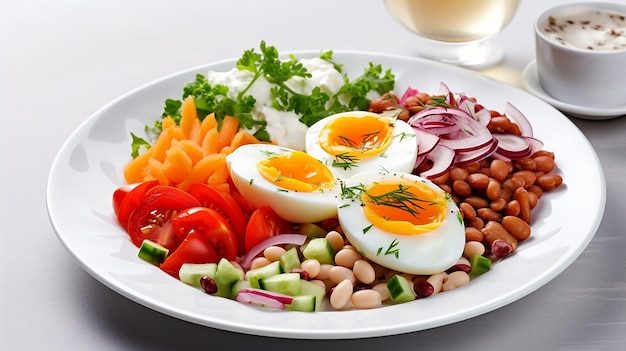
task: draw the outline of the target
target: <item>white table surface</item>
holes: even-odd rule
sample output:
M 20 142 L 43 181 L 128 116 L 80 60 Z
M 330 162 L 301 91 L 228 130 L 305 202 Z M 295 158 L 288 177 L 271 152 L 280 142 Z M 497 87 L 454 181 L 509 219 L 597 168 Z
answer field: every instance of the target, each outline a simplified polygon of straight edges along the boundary
M 86 273 L 61 245 L 50 224 L 45 205 L 46 181 L 53 158 L 69 135 L 91 114 L 113 99 L 145 83 L 180 70 L 218 60 L 239 57 L 243 50 L 255 47 L 263 40 L 283 51 L 322 49 L 375 51 L 396 54 L 409 54 L 408 45 L 413 37 L 388 17 L 381 0 L 251 1 L 231 0 L 71 1 L 3 0 L 0 4 L 0 142 L 3 150 L 0 169 L 0 346 L 3 350 L 66 349 L 80 350 L 251 349 L 279 349 L 316 350 L 328 348 L 414 350 L 420 347 L 432 350 L 623 350 L 626 346 L 626 234 L 624 223 L 626 191 L 626 118 L 598 121 L 572 119 L 594 146 L 605 171 L 608 192 L 605 215 L 594 238 L 579 258 L 557 278 L 521 300 L 476 318 L 420 332 L 362 340 L 288 340 L 245 335 L 200 326 L 158 313 L 115 293 Z M 520 87 L 522 69 L 534 58 L 533 20 L 545 9 L 564 0 L 523 1 L 511 25 L 493 39 L 505 48 L 505 62 L 484 73 Z

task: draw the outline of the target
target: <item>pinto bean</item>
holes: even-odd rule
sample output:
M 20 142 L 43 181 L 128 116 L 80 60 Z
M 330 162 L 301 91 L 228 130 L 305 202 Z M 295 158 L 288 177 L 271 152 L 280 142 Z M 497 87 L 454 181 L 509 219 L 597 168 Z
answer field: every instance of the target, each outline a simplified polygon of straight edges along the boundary
M 560 175 L 553 173 L 549 173 L 537 177 L 537 179 L 536 183 L 542 190 L 547 191 L 553 190 L 559 187 L 562 183 L 562 178 Z
M 506 162 L 501 160 L 493 160 L 490 165 L 490 170 L 491 176 L 501 182 L 505 180 L 508 176 L 509 172 L 509 168 Z
M 501 222 L 503 227 L 512 235 L 519 240 L 524 240 L 528 238 L 531 233 L 531 229 L 529 224 L 520 218 L 515 216 L 504 216 Z
M 474 209 L 485 208 L 489 206 L 489 204 L 488 200 L 479 196 L 471 195 L 473 196 L 469 196 L 463 200 L 474 208 Z
M 485 174 L 481 173 L 475 173 L 468 175 L 466 179 L 467 183 L 474 189 L 486 189 L 490 181 L 489 176 Z
M 462 180 L 455 180 L 452 185 L 452 189 L 454 193 L 462 197 L 467 197 L 471 195 L 472 193 L 472 187 L 466 181 Z
M 461 202 L 459 205 L 459 208 L 462 214 L 464 219 L 468 220 L 472 220 L 477 217 L 476 216 L 476 210 L 469 204 L 465 202 Z
M 488 182 L 485 193 L 488 199 L 493 200 L 497 199 L 500 195 L 501 191 L 501 184 L 497 179 L 493 178 L 488 181 Z
M 493 221 L 489 221 L 485 226 L 481 231 L 482 231 L 485 240 L 490 246 L 492 254 L 498 258 L 502 258 L 508 256 L 516 250 L 518 242 L 516 238 L 509 233 L 499 222 Z
M 520 211 L 518 217 L 525 221 L 525 222 L 530 224 L 531 218 L 531 214 L 530 199 L 527 190 L 521 187 L 515 190 L 513 194 L 513 198 L 519 202 L 520 206 Z
M 501 217 L 500 213 L 491 209 L 492 208 L 486 207 L 488 208 L 481 208 L 477 210 L 477 216 L 486 221 L 500 221 Z

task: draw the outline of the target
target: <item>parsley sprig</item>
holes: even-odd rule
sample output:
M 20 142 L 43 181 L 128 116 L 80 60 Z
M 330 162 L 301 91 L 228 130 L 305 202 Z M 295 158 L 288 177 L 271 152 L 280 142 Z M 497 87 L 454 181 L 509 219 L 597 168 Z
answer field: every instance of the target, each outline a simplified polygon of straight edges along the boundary
M 370 63 L 361 76 L 351 81 L 340 64 L 334 62 L 332 51 L 321 52 L 319 57 L 331 63 L 344 77 L 344 84 L 337 94 L 331 96 L 316 86 L 310 94 L 301 94 L 290 88 L 288 81 L 296 77 L 310 78 L 311 74 L 294 55 L 285 60 L 280 60 L 278 50 L 262 41 L 258 53 L 254 48 L 245 51 L 235 64 L 237 69 L 254 73 L 251 82 L 234 98 L 229 95 L 229 88 L 224 85 L 211 85 L 203 74 L 197 74 L 194 81 L 184 87 L 181 99 L 166 98 L 162 117 L 170 116 L 176 123 L 180 122 L 182 101 L 189 96 L 194 96 L 198 116 L 202 121 L 209 113 L 214 113 L 219 125 L 225 116 L 238 117 L 241 128 L 255 131 L 255 136 L 262 141 L 270 141 L 270 137 L 266 130 L 266 122 L 255 120 L 252 115 L 256 99 L 248 92 L 254 83 L 262 77 L 272 84 L 272 107 L 280 111 L 292 111 L 299 116 L 299 120 L 308 126 L 330 115 L 351 110 L 367 110 L 370 102 L 368 96 L 372 91 L 381 94 L 394 90 L 395 78 L 390 69 L 384 71 L 381 65 Z M 137 156 L 140 147 L 146 147 L 150 143 L 140 138 L 133 138 L 133 157 Z M 146 131 L 157 135 L 161 132 L 162 118 L 153 124 L 145 127 Z

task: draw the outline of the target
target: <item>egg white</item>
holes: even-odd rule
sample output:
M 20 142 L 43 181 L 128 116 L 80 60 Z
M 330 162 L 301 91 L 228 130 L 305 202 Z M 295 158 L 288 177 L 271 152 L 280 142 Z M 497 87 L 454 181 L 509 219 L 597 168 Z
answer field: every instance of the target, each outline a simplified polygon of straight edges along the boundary
M 264 178 L 256 169 L 256 164 L 260 161 L 276 155 L 286 154 L 295 151 L 289 148 L 268 144 L 242 145 L 226 157 L 226 161 L 233 183 L 242 196 L 255 207 L 269 206 L 282 218 L 293 223 L 311 223 L 321 221 L 336 216 L 338 196 L 340 185 L 336 182 L 334 188 L 310 192 L 299 192 L 281 188 Z
M 389 117 L 390 122 L 394 120 L 393 140 L 387 149 L 381 154 L 369 157 L 360 158 L 352 167 L 344 169 L 343 167 L 333 166 L 334 156 L 326 152 L 321 146 L 319 142 L 319 134 L 328 123 L 338 118 L 345 116 L 361 117 L 370 116 L 381 116 L 374 113 L 363 111 L 354 111 L 335 114 L 319 121 L 310 127 L 307 132 L 305 140 L 306 152 L 323 162 L 339 179 L 346 179 L 356 173 L 367 171 L 384 170 L 405 172 L 409 173 L 413 171 L 417 157 L 417 137 L 412 127 L 403 121 Z
M 451 198 L 447 196 L 447 214 L 439 227 L 427 233 L 414 235 L 393 234 L 372 225 L 363 212 L 361 200 L 342 195 L 338 207 L 338 218 L 345 235 L 350 242 L 359 252 L 372 261 L 391 269 L 406 273 L 422 275 L 429 275 L 444 271 L 456 263 L 462 254 L 465 242 L 465 232 L 463 222 L 458 208 Z M 444 192 L 433 183 L 423 178 L 410 174 L 395 172 L 371 171 L 359 173 L 347 180 L 345 184 L 346 188 L 369 184 L 380 180 L 404 178 L 422 181 L 431 188 L 441 192 Z

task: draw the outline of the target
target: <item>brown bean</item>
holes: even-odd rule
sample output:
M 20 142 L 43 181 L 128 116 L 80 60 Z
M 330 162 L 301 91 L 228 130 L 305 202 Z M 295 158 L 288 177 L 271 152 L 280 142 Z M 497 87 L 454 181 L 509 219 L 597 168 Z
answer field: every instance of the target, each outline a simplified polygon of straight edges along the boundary
M 497 116 L 491 118 L 487 126 L 490 131 L 503 133 L 509 129 L 511 124 L 511 121 L 505 116 Z
M 544 156 L 537 156 L 532 159 L 535 161 L 537 170 L 539 170 L 545 173 L 549 173 L 554 170 L 555 167 L 555 163 L 553 157 L 542 155 Z
M 477 210 L 477 216 L 481 218 L 486 221 L 500 221 L 501 217 L 500 213 L 495 211 L 490 208 L 486 207 L 488 208 L 481 208 Z
M 541 156 L 547 156 L 551 158 L 553 161 L 555 158 L 555 157 L 554 153 L 549 151 L 543 150 L 539 150 L 537 151 L 531 155 L 531 158 L 535 158 Z
M 508 190 L 512 193 L 518 188 L 524 186 L 525 184 L 524 180 L 521 178 L 514 178 L 512 177 L 507 179 L 502 183 L 502 187 Z
M 521 170 L 512 174 L 511 178 L 516 178 L 518 177 L 522 179 L 524 183 L 523 187 L 527 187 L 534 184 L 537 178 L 537 176 L 534 172 L 527 170 Z
M 513 194 L 513 198 L 519 202 L 520 206 L 520 211 L 518 217 L 525 221 L 525 222 L 530 223 L 531 219 L 531 215 L 530 210 L 531 210 L 530 203 L 530 199 L 527 190 L 521 187 L 517 188 Z
M 439 186 L 444 192 L 448 193 L 452 193 L 452 191 L 451 187 L 447 184 L 439 184 Z
M 531 158 L 523 158 L 515 160 L 515 164 L 516 168 L 523 170 L 535 171 L 537 169 L 536 162 Z
M 528 192 L 533 192 L 539 200 L 541 198 L 543 194 L 543 190 L 538 185 L 534 184 L 526 188 Z
M 533 192 L 527 190 L 528 195 L 529 199 L 529 204 L 531 209 L 535 208 L 536 207 L 538 203 L 538 199 L 537 195 Z
M 506 162 L 501 160 L 493 160 L 490 165 L 490 169 L 491 177 L 492 177 L 500 181 L 504 181 L 508 176 L 509 172 L 509 168 Z
M 501 183 L 497 180 L 495 178 L 491 178 L 488 182 L 485 193 L 487 197 L 491 200 L 495 200 L 496 199 L 500 196 L 501 188 Z
M 483 240 L 483 235 L 480 230 L 480 229 L 473 227 L 469 226 L 465 228 L 465 234 L 466 242 L 473 241 L 479 241 L 479 242 Z
M 471 187 L 466 181 L 462 180 L 455 180 L 452 185 L 452 189 L 454 193 L 462 197 L 466 197 L 472 195 L 472 189 Z
M 462 168 L 466 169 L 469 173 L 475 173 L 479 171 L 481 167 L 479 162 L 474 162 L 465 165 L 464 164 Z
M 477 189 L 485 189 L 489 183 L 489 178 L 490 177 L 485 174 L 481 173 L 475 173 L 468 175 L 466 180 L 472 188 Z
M 449 172 L 449 176 L 452 181 L 461 180 L 466 180 L 469 174 L 468 170 L 460 167 L 452 167 Z
M 449 177 L 449 172 L 448 172 L 436 178 L 431 179 L 431 180 L 434 184 L 441 185 L 445 184 L 448 181 Z
M 477 217 L 476 216 L 476 211 L 471 205 L 466 202 L 462 202 L 459 204 L 459 208 L 462 214 L 464 219 L 468 220 L 472 220 Z
M 470 205 L 475 209 L 484 208 L 489 206 L 489 204 L 488 200 L 479 196 L 472 195 L 474 196 L 468 196 L 464 201 Z
M 485 240 L 491 247 L 491 251 L 493 255 L 499 258 L 502 258 L 507 256 L 514 252 L 517 247 L 518 242 L 516 238 L 509 233 L 499 222 L 493 221 L 489 221 L 482 230 Z
M 520 205 L 518 201 L 516 200 L 510 200 L 505 207 L 504 211 L 506 215 L 518 216 L 520 212 Z
M 541 186 L 542 190 L 547 191 L 553 190 L 559 187 L 562 183 L 562 178 L 560 175 L 553 173 L 547 173 L 549 174 L 545 174 L 538 177 L 536 183 L 540 188 Z
M 466 221 L 466 227 L 471 227 L 475 228 L 479 230 L 483 228 L 485 224 L 484 220 L 478 216 L 472 220 Z
M 497 198 L 491 202 L 489 208 L 493 210 L 494 211 L 499 212 L 503 211 L 507 204 L 507 201 L 501 198 Z
M 503 227 L 512 235 L 519 240 L 524 240 L 528 238 L 531 234 L 531 230 L 530 225 L 523 220 L 518 217 L 514 216 L 504 216 L 501 222 Z

